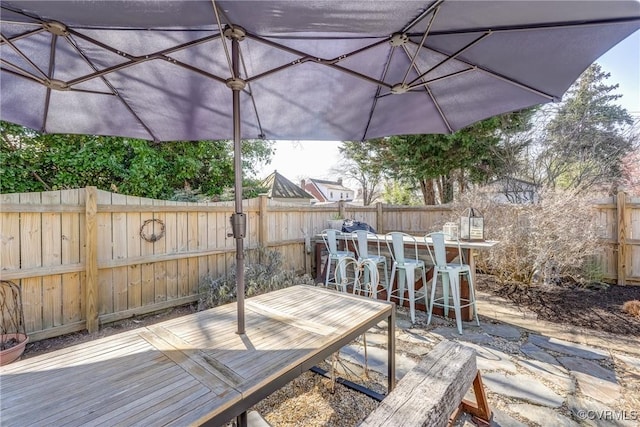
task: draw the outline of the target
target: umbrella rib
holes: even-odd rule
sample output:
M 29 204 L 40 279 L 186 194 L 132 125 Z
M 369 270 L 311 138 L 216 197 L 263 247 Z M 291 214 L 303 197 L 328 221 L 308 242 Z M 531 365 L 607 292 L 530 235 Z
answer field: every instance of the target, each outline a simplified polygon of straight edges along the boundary
M 424 87 L 430 84 L 438 82 L 452 77 L 456 77 L 478 69 L 478 67 L 474 66 L 470 66 L 470 68 L 454 72 L 438 77 L 424 81 L 423 82 L 409 87 L 409 90 Z
M 7 37 L 3 35 L 2 39 L 0 41 L 0 46 L 6 44 L 5 39 L 12 42 L 23 39 L 23 38 L 27 38 L 31 36 L 36 35 L 45 31 L 41 26 L 38 28 L 27 32 L 12 36 L 13 37 Z M 29 23 L 29 25 L 39 25 L 41 24 Z M 8 21 L 1 21 L 0 19 L 1 22 L 5 22 L 6 23 Z
M 415 26 L 419 23 L 435 9 L 439 7 L 445 0 L 439 0 L 434 2 L 427 8 L 417 17 L 403 28 L 402 33 L 405 33 Z
M 145 62 L 157 59 L 162 59 L 174 64 L 198 73 L 221 82 L 225 84 L 226 80 L 222 78 L 209 73 L 196 67 L 190 66 L 167 55 L 173 53 L 217 39 L 221 35 L 212 35 L 178 45 L 142 56 L 137 56 L 131 55 L 123 51 L 112 47 L 93 38 L 69 29 L 69 33 L 106 50 L 128 59 L 129 61 L 100 70 L 97 70 L 94 66 L 95 72 L 72 80 L 68 82 L 69 86 L 74 85 L 99 77 Z
M 263 138 L 265 137 L 258 111 L 257 106 L 250 83 L 247 81 L 247 93 L 251 100 L 254 110 L 259 130 L 259 135 Z M 243 70 L 245 77 L 247 74 L 246 63 L 242 54 L 242 52 L 239 48 L 239 55 Z
M 43 79 L 39 78 L 14 64 L 10 63 L 5 60 L 0 58 L 0 62 L 18 71 L 11 70 L 3 67 L 0 67 L 2 71 L 13 75 L 19 77 L 27 79 L 46 86 L 47 82 Z
M 438 102 L 431 90 L 428 86 L 425 86 L 425 90 L 428 94 L 428 95 L 432 100 L 440 116 L 448 130 L 451 134 L 455 132 L 447 119 Z
M 55 66 L 55 47 L 58 37 L 56 34 L 52 34 L 51 38 L 49 60 L 49 67 L 48 74 L 50 81 L 53 77 Z M 43 111 L 42 132 L 46 131 L 47 122 L 49 111 L 50 102 L 51 96 L 51 87 L 47 86 L 45 98 L 45 103 Z
M 415 84 L 419 80 L 423 78 L 428 74 L 435 70 L 446 63 L 454 59 L 461 54 L 472 47 L 480 42 L 492 34 L 490 30 L 484 34 L 467 44 L 457 51 L 450 55 L 444 55 L 447 57 L 411 81 L 408 85 L 411 86 Z M 418 52 L 422 46 L 417 46 L 417 52 Z
M 109 81 L 105 76 L 100 76 L 100 78 L 103 82 L 111 91 L 130 113 L 134 117 L 153 139 L 155 141 L 159 140 L 156 136 L 146 124 L 138 115 L 126 101 L 120 96 L 115 88 Z M 70 34 L 69 36 L 63 37 L 76 52 L 93 70 L 97 72 L 98 70 L 97 68 L 86 55 L 82 51 L 71 38 Z
M 485 73 L 491 76 L 530 92 L 548 99 L 554 102 L 558 100 L 558 97 L 539 90 L 516 80 L 497 73 L 493 71 L 487 69 L 459 58 L 456 58 L 456 60 L 465 65 L 473 68 L 478 71 Z M 441 55 L 447 56 L 447 54 L 440 51 L 431 47 L 424 47 Z
M 234 81 L 237 77 L 235 74 L 234 69 L 227 45 L 224 39 L 225 38 L 221 38 L 222 43 L 225 54 L 231 77 Z M 223 30 L 220 19 L 217 6 L 216 5 L 215 0 L 211 0 L 212 5 L 214 12 L 217 24 L 220 34 L 223 34 Z
M 402 85 L 406 84 L 406 80 L 410 71 L 415 63 L 421 47 L 423 47 L 438 12 L 440 8 L 439 4 L 435 9 L 434 9 L 426 29 L 419 44 L 419 47 L 417 47 L 414 54 L 411 58 L 411 62 L 402 80 Z M 405 50 L 406 53 L 406 47 Z
M 532 30 L 540 30 L 557 29 L 587 27 L 598 26 L 612 24 L 617 24 L 632 23 L 640 21 L 640 17 L 623 18 L 603 19 L 590 21 L 545 23 L 524 25 L 501 26 L 489 28 L 469 28 L 457 30 L 447 30 L 435 31 L 431 33 L 432 36 L 453 35 L 460 35 L 482 33 L 490 31 L 494 33 L 502 33 L 515 31 Z M 411 37 L 418 37 L 423 33 L 408 33 L 407 35 Z
M 1 33 L 0 38 L 4 43 L 9 45 L 22 59 L 28 63 L 39 73 L 46 79 L 47 75 L 32 61 L 19 49 L 9 40 L 4 36 L 5 35 Z
M 246 79 L 246 82 L 253 81 L 280 71 L 287 68 L 307 62 L 312 62 L 333 68 L 343 72 L 373 83 L 374 84 L 381 85 L 391 89 L 391 85 L 355 71 L 337 65 L 337 63 L 351 56 L 385 43 L 387 43 L 390 37 L 377 41 L 374 43 L 331 59 L 323 59 L 289 47 L 280 44 L 264 38 L 251 34 L 247 33 L 246 37 L 249 37 L 255 40 L 263 43 L 271 47 L 299 56 L 299 58 L 291 62 Z
M 377 106 L 378 99 L 380 98 L 381 87 L 382 86 L 378 85 L 376 91 L 371 107 L 366 125 L 362 136 L 362 140 L 364 141 L 373 118 L 373 115 Z M 395 50 L 395 46 L 389 52 L 381 78 L 384 81 L 388 72 Z
M 449 133 L 453 133 L 453 129 L 433 93 L 426 83 L 425 81 L 424 89 L 427 94 L 433 103 Z M 414 63 L 413 66 L 416 72 L 420 74 L 424 75 L 419 68 L 417 64 Z M 406 45 L 403 45 L 403 48 L 408 57 L 409 53 Z

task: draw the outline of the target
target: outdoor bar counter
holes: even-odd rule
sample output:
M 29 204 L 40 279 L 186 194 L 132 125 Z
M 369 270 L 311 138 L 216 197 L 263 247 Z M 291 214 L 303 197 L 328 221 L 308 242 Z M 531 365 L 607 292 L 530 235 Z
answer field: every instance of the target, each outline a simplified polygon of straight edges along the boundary
M 500 242 L 486 240 L 484 241 L 459 241 L 465 263 L 469 265 L 475 278 L 475 260 L 472 251 L 483 250 L 488 250 Z M 315 248 L 316 281 L 324 283 L 326 273 L 326 256 L 327 252 L 321 235 L 314 236 Z M 432 280 L 433 272 L 432 264 L 426 246 L 431 243 L 430 237 L 425 241 L 424 236 L 415 236 L 418 247 L 419 257 L 424 261 L 427 268 L 426 276 L 428 281 Z M 458 256 L 458 241 L 445 240 L 448 263 L 454 261 Z M 337 236 L 342 250 L 347 249 L 355 253 L 353 241 L 350 233 L 342 233 Z M 393 261 L 387 247 L 385 234 L 378 234 L 377 237 L 380 241 L 381 254 L 387 257 L 387 264 L 390 272 Z M 465 299 L 469 297 L 469 288 L 467 280 L 464 276 L 461 282 L 461 298 Z M 473 311 L 468 306 L 461 309 L 463 321 L 473 321 Z M 406 240 L 405 253 L 408 257 L 413 256 L 413 241 Z M 442 307 L 434 306 L 434 314 L 445 315 Z M 427 310 L 423 303 L 416 302 L 416 310 Z M 422 279 L 418 279 L 414 288 L 419 290 L 422 286 Z M 377 296 L 382 299 L 388 298 L 386 292 L 382 291 Z M 373 254 L 375 241 L 371 240 L 369 251 Z M 453 310 L 449 310 L 448 316 L 454 316 Z M 405 295 L 404 305 L 409 306 Z M 391 301 L 397 301 L 394 295 Z M 382 274 L 380 280 L 385 280 Z M 336 263 L 331 264 L 334 269 Z

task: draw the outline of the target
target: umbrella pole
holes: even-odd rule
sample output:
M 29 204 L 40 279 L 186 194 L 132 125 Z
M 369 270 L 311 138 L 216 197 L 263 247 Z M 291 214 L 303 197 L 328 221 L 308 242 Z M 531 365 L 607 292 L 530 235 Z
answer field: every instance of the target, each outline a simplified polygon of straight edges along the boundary
M 244 82 L 238 78 L 239 72 L 239 41 L 236 37 L 232 37 L 231 43 L 232 49 L 232 57 L 233 77 L 228 84 L 232 89 L 233 99 L 234 150 L 234 164 L 235 204 L 235 213 L 231 219 L 234 238 L 236 239 L 236 275 L 237 297 L 237 334 L 245 334 L 245 306 L 244 302 L 245 292 L 244 261 L 244 249 L 243 240 L 246 233 L 246 218 L 242 211 L 242 169 L 240 103 L 240 91 L 244 86 Z

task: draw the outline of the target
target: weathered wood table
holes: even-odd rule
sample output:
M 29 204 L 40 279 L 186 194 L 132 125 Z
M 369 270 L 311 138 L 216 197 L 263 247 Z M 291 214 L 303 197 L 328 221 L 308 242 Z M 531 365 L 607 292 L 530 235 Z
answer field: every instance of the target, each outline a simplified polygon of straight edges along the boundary
M 473 254 L 473 250 L 488 250 L 500 242 L 497 241 L 459 241 L 465 263 L 470 265 L 471 270 L 475 279 L 475 260 Z M 326 264 L 323 260 L 326 250 L 321 235 L 316 235 L 315 240 L 315 251 L 316 281 L 324 283 Z M 424 236 L 414 236 L 419 248 L 419 258 L 424 261 L 428 268 L 432 263 L 427 250 L 427 245 L 433 246 L 430 237 L 425 240 Z M 447 262 L 451 262 L 458 257 L 458 242 L 446 240 L 445 245 L 447 256 Z M 337 236 L 343 249 L 347 248 L 355 253 L 355 249 L 352 238 L 351 233 L 342 233 Z M 380 241 L 380 247 L 383 255 L 387 256 L 387 263 L 390 270 L 393 261 L 387 247 L 385 233 L 376 235 Z M 461 298 L 465 299 L 469 298 L 469 285 L 464 277 L 461 282 Z M 469 306 L 462 308 L 461 313 L 463 320 L 468 321 L 473 320 L 473 314 Z M 406 240 L 405 251 L 413 250 L 413 241 Z M 444 310 L 440 307 L 434 306 L 434 314 L 444 315 Z M 423 303 L 416 302 L 416 310 L 427 310 Z M 433 275 L 433 267 L 425 273 L 429 282 Z M 416 283 L 416 289 L 420 289 L 423 284 L 420 278 Z M 386 292 L 379 292 L 378 297 L 386 299 Z M 454 316 L 453 310 L 450 310 L 448 316 Z M 413 252 L 406 252 L 407 256 L 413 256 Z M 405 297 L 404 305 L 408 306 L 408 302 Z
M 383 320 L 388 319 L 388 389 L 392 390 L 395 383 L 395 314 L 391 303 L 344 294 L 318 287 L 296 286 L 246 299 L 246 334 L 236 334 L 236 304 L 230 304 L 15 362 L 0 368 L 0 409 L 2 425 L 99 425 L 103 426 L 118 425 L 220 425 L 244 413 L 253 405 Z

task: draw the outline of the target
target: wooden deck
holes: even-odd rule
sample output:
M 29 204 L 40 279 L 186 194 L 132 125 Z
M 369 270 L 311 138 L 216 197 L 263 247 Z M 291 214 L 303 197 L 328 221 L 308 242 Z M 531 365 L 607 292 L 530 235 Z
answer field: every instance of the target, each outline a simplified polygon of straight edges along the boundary
M 106 425 L 220 425 L 241 414 L 253 405 L 357 337 L 382 320 L 389 319 L 389 389 L 393 388 L 395 380 L 394 340 L 395 316 L 392 304 L 339 293 L 318 287 L 296 286 L 246 299 L 246 334 L 236 334 L 236 304 L 231 304 L 89 342 L 13 363 L 0 368 L 0 408 L 2 425 Z

